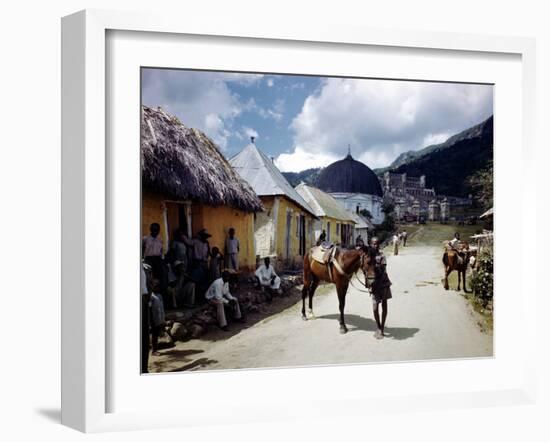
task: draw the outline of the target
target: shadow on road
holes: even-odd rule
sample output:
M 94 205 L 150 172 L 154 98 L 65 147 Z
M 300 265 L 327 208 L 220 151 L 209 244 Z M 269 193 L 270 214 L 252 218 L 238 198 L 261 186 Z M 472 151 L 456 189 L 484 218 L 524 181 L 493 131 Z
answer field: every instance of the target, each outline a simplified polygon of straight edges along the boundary
M 411 338 L 419 331 L 419 328 L 395 327 L 386 327 L 384 333 L 389 337 L 393 339 L 399 340 L 403 340 Z
M 376 322 L 372 319 L 353 314 L 345 314 L 345 320 L 350 332 L 357 330 L 370 331 L 375 332 L 377 329 Z M 419 328 L 395 327 L 386 327 L 385 330 L 387 337 L 398 340 L 403 340 L 414 337 L 414 336 L 419 330 Z M 319 319 L 327 319 L 339 321 L 340 315 L 338 314 L 331 314 L 329 315 L 319 316 Z
M 166 371 L 171 372 L 178 372 L 190 370 L 194 368 L 203 368 L 207 366 L 218 362 L 217 360 L 205 358 L 200 358 L 196 360 L 182 366 L 168 370 Z
M 181 371 L 190 369 L 205 362 L 205 358 L 200 358 L 195 360 L 194 355 L 205 352 L 202 350 L 197 350 L 193 349 L 183 350 L 172 349 L 164 352 L 162 352 L 162 357 L 158 357 L 150 356 L 150 372 L 173 371 Z M 186 363 L 178 368 L 172 368 L 177 363 Z

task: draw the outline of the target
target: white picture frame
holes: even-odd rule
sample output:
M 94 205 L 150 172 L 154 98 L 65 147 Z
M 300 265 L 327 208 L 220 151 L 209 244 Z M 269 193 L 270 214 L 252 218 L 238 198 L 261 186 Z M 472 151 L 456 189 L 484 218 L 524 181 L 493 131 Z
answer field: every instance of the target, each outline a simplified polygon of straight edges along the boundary
M 354 28 L 341 26 L 319 27 L 313 25 L 272 24 L 260 22 L 213 22 L 202 16 L 182 24 L 177 16 L 86 10 L 63 18 L 62 25 L 62 346 L 62 424 L 87 432 L 208 424 L 211 420 L 198 408 L 194 414 L 185 411 L 168 413 L 157 410 L 109 411 L 108 395 L 113 386 L 108 375 L 109 357 L 108 327 L 110 314 L 106 291 L 109 284 L 109 256 L 108 252 L 110 215 L 108 208 L 110 203 L 106 122 L 108 118 L 106 69 L 108 52 L 106 38 L 108 32 L 148 32 L 172 35 L 212 36 L 263 41 L 336 45 L 340 48 L 366 46 L 383 48 L 422 49 L 445 52 L 468 52 L 482 58 L 484 54 L 505 54 L 520 57 L 521 69 L 521 126 L 521 158 L 526 169 L 534 157 L 533 135 L 535 96 L 535 45 L 532 39 L 525 38 Z M 436 388 L 426 394 L 390 394 L 379 397 L 375 408 L 367 401 L 358 402 L 357 397 L 314 396 L 307 399 L 310 406 L 305 412 L 301 404 L 260 408 L 244 400 L 237 408 L 241 413 L 226 422 L 242 422 L 310 416 L 320 417 L 333 415 L 336 402 L 340 414 L 359 415 L 372 412 L 533 403 L 536 389 L 534 340 L 525 340 L 525 351 L 519 356 L 523 374 L 508 385 L 481 390 L 450 393 Z M 522 199 L 521 219 L 535 218 L 535 193 L 527 191 L 530 182 L 524 182 L 518 194 Z M 521 277 L 521 302 L 524 307 L 533 302 L 536 292 L 535 279 Z M 266 376 L 302 376 L 305 369 L 263 371 L 252 374 L 265 382 Z M 522 275 L 526 274 L 526 256 L 535 252 L 530 241 L 522 241 Z M 335 376 L 345 368 L 332 366 L 323 372 L 328 376 Z M 364 366 L 352 367 L 353 376 L 360 376 Z M 225 379 L 238 374 L 227 372 L 218 375 Z

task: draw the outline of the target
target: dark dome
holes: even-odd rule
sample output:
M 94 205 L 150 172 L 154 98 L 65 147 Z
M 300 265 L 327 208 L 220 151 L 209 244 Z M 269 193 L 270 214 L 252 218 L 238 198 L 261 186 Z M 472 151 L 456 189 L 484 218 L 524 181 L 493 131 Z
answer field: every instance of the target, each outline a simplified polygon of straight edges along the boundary
M 383 196 L 382 189 L 378 178 L 374 172 L 367 166 L 361 162 L 354 160 L 349 153 L 346 158 L 333 163 L 321 171 L 318 182 L 318 187 L 325 192 L 359 193 L 372 195 Z

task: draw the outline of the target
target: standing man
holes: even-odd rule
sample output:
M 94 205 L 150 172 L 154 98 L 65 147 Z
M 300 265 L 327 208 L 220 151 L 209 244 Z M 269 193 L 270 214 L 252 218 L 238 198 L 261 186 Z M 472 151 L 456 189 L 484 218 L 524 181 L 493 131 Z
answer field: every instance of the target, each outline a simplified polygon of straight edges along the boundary
M 229 291 L 229 272 L 224 271 L 221 278 L 217 279 L 211 284 L 206 293 L 205 297 L 210 304 L 215 306 L 217 311 L 217 317 L 220 328 L 225 331 L 229 331 L 229 330 L 225 313 L 225 306 L 230 306 L 233 310 L 235 319 L 240 322 L 244 322 L 237 298 L 233 297 Z
M 191 280 L 189 275 L 188 254 L 187 247 L 184 241 L 184 235 L 183 230 L 178 228 L 174 233 L 174 238 L 171 244 L 171 252 L 173 268 L 177 279 L 176 284 L 176 298 L 180 305 L 192 307 L 195 303 L 195 285 Z
M 399 237 L 397 233 L 396 232 L 393 236 L 392 240 L 393 248 L 393 253 L 394 255 L 398 255 L 399 241 Z
M 260 265 L 256 271 L 255 274 L 262 289 L 263 290 L 267 289 L 268 297 L 269 295 L 268 302 L 272 302 L 272 291 L 279 291 L 280 287 L 281 279 L 275 272 L 274 268 L 270 263 L 270 258 L 265 256 L 264 260 L 264 264 Z
M 187 246 L 191 248 L 192 253 L 191 270 L 191 278 L 197 285 L 201 291 L 202 295 L 208 286 L 208 260 L 210 256 L 210 246 L 208 240 L 211 236 L 206 229 L 201 229 L 197 234 L 195 238 L 190 239 L 184 236 L 181 238 Z
M 167 295 L 168 277 L 163 257 L 163 244 L 162 240 L 159 236 L 160 232 L 160 226 L 157 222 L 150 225 L 150 235 L 144 236 L 142 240 L 142 255 L 145 262 L 151 266 L 153 277 L 159 281 L 159 290 L 161 295 L 162 295 L 166 305 L 170 305 L 168 302 Z
M 238 263 L 238 255 L 240 251 L 240 245 L 239 241 L 235 236 L 235 230 L 232 226 L 228 232 L 228 236 L 225 242 L 225 251 L 227 259 L 227 267 L 236 271 L 238 271 L 239 266 Z
M 364 241 L 360 233 L 356 238 L 355 245 L 358 248 L 362 248 L 364 245 Z
M 407 238 L 407 234 L 406 230 L 403 230 L 402 234 L 401 235 L 403 242 L 403 247 L 407 246 L 406 245 Z
M 375 335 L 375 339 L 382 339 L 384 336 L 384 330 L 387 314 L 387 300 L 393 297 L 390 289 L 391 283 L 386 271 L 386 259 L 383 253 L 380 249 L 378 238 L 373 237 L 371 241 L 371 246 L 373 250 L 375 259 L 375 279 L 372 285 L 372 292 L 373 312 L 378 329 Z M 382 306 L 382 316 L 380 319 L 379 308 L 380 303 Z
M 322 232 L 319 237 L 316 243 L 317 246 L 319 246 L 326 241 L 326 232 L 323 228 Z

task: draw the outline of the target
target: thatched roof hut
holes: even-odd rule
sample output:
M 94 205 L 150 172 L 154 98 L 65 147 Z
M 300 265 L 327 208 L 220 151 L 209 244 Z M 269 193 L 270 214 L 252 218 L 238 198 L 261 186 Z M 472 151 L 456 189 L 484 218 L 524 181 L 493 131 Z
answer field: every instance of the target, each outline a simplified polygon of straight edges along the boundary
M 262 203 L 249 184 L 236 173 L 218 149 L 212 140 L 199 130 L 186 127 L 175 117 L 168 114 L 161 109 L 154 109 L 142 105 L 141 128 L 141 150 L 142 184 L 144 189 L 170 196 L 176 199 L 192 200 L 213 206 L 226 205 L 250 212 L 262 211 Z

